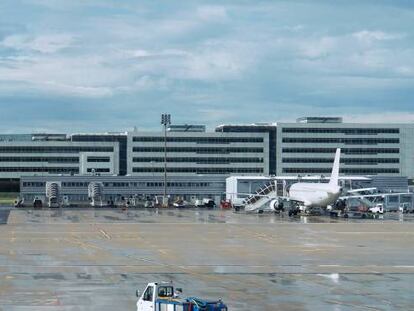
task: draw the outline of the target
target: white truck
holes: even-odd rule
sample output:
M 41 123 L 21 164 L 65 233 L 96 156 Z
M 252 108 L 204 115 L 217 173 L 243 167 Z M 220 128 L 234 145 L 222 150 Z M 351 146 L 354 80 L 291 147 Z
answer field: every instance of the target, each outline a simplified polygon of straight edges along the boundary
M 379 203 L 377 204 L 373 207 L 369 208 L 369 210 L 371 213 L 378 214 L 383 214 L 384 212 L 384 208 L 382 203 Z
M 203 310 L 216 311 L 228 311 L 227 307 L 221 300 L 213 301 L 208 301 L 193 297 L 184 298 L 180 297 L 182 291 L 180 288 L 174 289 L 172 283 L 166 282 L 153 283 L 148 283 L 142 295 L 137 289 L 136 296 L 139 298 L 136 304 L 137 308 L 137 311 L 199 311 Z

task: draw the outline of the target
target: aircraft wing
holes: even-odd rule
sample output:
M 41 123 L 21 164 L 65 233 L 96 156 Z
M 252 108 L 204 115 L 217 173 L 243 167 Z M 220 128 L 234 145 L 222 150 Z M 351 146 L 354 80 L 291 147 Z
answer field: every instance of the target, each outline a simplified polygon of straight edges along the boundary
M 409 194 L 411 193 L 376 193 L 378 194 L 360 195 L 354 195 L 356 194 L 345 196 L 340 196 L 339 199 L 360 198 L 372 198 L 377 197 L 384 198 L 388 196 L 400 195 Z

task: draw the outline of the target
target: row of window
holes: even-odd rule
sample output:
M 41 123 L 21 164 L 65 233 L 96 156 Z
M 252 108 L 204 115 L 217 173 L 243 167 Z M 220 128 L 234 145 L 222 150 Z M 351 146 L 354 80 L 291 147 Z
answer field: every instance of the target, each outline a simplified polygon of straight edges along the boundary
M 400 173 L 398 168 L 360 168 L 362 169 L 354 168 L 341 168 L 339 173 L 348 174 L 356 174 L 354 175 L 361 174 L 365 175 L 386 174 L 391 173 L 396 174 Z M 296 174 L 328 174 L 331 172 L 331 168 L 283 168 L 283 173 Z
M 282 141 L 284 143 L 327 143 L 344 144 L 367 145 L 384 144 L 382 143 L 391 144 L 399 144 L 399 138 L 311 138 L 313 137 L 307 138 L 296 138 L 290 137 L 288 138 L 283 138 Z
M 87 162 L 110 162 L 110 157 L 104 157 L 94 156 L 90 156 L 87 158 Z
M 287 127 L 282 129 L 282 133 L 339 133 L 351 135 L 366 135 L 389 134 L 399 134 L 400 132 L 399 128 L 300 128 L 302 127 L 296 128 L 295 127 L 289 128 Z
M 110 169 L 108 168 L 88 168 L 87 171 L 89 173 L 93 172 L 100 173 L 109 173 L 110 171 Z
M 0 162 L 39 162 L 58 163 L 79 163 L 79 158 L 77 157 L 0 157 Z
M 167 152 L 190 152 L 204 154 L 217 154 L 240 153 L 263 153 L 263 148 L 243 147 L 245 148 L 235 147 L 222 147 L 224 148 L 216 147 L 218 148 L 210 147 L 167 147 Z M 133 147 L 133 152 L 164 152 L 164 147 Z
M 104 187 L 165 187 L 163 182 L 115 182 L 110 183 L 105 181 Z M 167 187 L 181 187 L 194 188 L 207 187 L 211 185 L 211 183 L 205 182 L 167 182 Z M 78 188 L 83 187 L 88 187 L 89 182 L 61 182 L 62 187 L 74 187 Z M 45 187 L 46 182 L 23 182 L 23 187 Z
M 78 168 L 72 168 L 52 167 L 0 167 L 0 172 L 38 172 L 55 173 L 59 174 L 68 173 L 72 173 L 76 174 L 80 172 Z
M 341 148 L 341 154 L 364 154 L 366 155 L 371 154 L 399 154 L 399 148 Z M 335 148 L 282 148 L 282 153 L 327 153 L 334 154 L 336 150 Z
M 372 165 L 380 163 L 399 163 L 399 158 L 341 158 L 340 162 L 345 164 L 368 165 Z M 332 158 L 283 158 L 282 161 L 284 163 L 333 163 L 334 159 Z
M 167 137 L 167 142 L 187 142 L 185 143 L 192 142 L 202 144 L 218 144 L 241 143 L 263 143 L 263 137 Z M 162 137 L 148 137 L 143 136 L 141 137 L 133 137 L 133 142 L 164 142 L 166 138 Z
M 45 182 L 23 182 L 23 187 L 45 187 Z
M 189 187 L 193 188 L 206 187 L 210 186 L 210 183 L 204 182 L 167 182 L 167 187 Z M 164 187 L 164 183 L 162 182 L 148 182 L 147 185 L 147 187 Z
M 178 163 L 187 162 L 201 164 L 218 164 L 241 163 L 263 163 L 263 158 L 253 158 L 247 157 L 239 158 L 235 157 L 231 158 L 205 157 L 204 158 L 196 157 L 187 157 L 183 158 L 175 157 L 168 157 L 166 162 L 171 162 Z M 146 158 L 139 157 L 134 157 L 132 162 L 142 162 L 146 163 L 155 162 L 164 162 L 164 157 L 144 157 Z
M 167 172 L 174 173 L 184 173 L 207 174 L 229 174 L 242 173 L 240 174 L 246 173 L 250 174 L 252 173 L 256 173 L 260 174 L 264 172 L 262 168 L 201 168 L 179 167 L 167 167 Z M 164 172 L 164 168 L 156 167 L 152 168 L 148 168 L 134 167 L 132 172 L 139 173 L 160 173 Z
M 0 146 L 0 153 L 68 153 L 91 152 L 114 152 L 113 147 L 100 147 L 78 146 L 72 146 L 74 147 L 68 146 Z

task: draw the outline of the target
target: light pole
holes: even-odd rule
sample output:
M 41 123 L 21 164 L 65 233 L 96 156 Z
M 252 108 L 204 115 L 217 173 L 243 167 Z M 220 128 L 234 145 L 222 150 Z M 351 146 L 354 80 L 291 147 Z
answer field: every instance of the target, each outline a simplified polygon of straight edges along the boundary
M 168 205 L 167 196 L 167 126 L 171 124 L 171 115 L 169 114 L 162 114 L 161 117 L 161 123 L 164 127 L 164 189 L 163 204 L 164 206 Z

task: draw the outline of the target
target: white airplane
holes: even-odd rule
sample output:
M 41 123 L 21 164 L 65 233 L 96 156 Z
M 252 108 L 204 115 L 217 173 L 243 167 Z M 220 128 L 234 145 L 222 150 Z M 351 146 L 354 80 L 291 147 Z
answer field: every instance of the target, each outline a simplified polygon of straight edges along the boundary
M 277 211 L 279 210 L 283 210 L 283 201 L 292 201 L 297 203 L 297 208 L 289 210 L 289 215 L 296 214 L 301 210 L 305 211 L 310 208 L 317 207 L 326 207 L 335 203 L 339 197 L 342 189 L 338 184 L 339 176 L 340 154 L 340 147 L 336 151 L 336 152 L 331 175 L 330 179 L 328 183 L 308 183 L 300 182 L 292 184 L 290 188 L 287 196 L 269 197 L 268 195 L 252 194 L 255 197 L 266 197 L 271 199 L 269 206 L 271 210 Z M 263 211 L 263 209 L 259 209 L 253 206 L 245 206 L 245 212 Z
M 304 209 L 315 207 L 326 207 L 335 203 L 340 196 L 342 190 L 338 183 L 339 176 L 340 154 L 340 148 L 337 148 L 334 161 L 331 175 L 329 183 L 305 183 L 301 182 L 292 184 L 289 190 L 289 194 L 288 199 L 297 202 L 304 207 Z
M 336 151 L 330 179 L 328 183 L 324 183 L 300 182 L 292 184 L 286 196 L 277 196 L 266 194 L 256 193 L 252 194 L 244 193 L 254 199 L 250 204 L 245 205 L 244 210 L 247 212 L 262 212 L 266 210 L 273 211 L 284 211 L 284 206 L 283 202 L 289 201 L 294 202 L 296 206 L 289 209 L 289 215 L 294 215 L 301 211 L 306 211 L 315 207 L 326 208 L 334 205 L 339 199 L 344 200 L 352 198 L 384 198 L 387 196 L 407 194 L 405 193 L 375 193 L 376 188 L 364 188 L 351 190 L 347 191 L 349 195 L 342 195 L 342 189 L 339 185 L 339 177 L 340 155 L 341 151 L 338 147 Z M 253 203 L 261 197 L 267 197 L 270 201 L 266 207 L 258 207 Z

